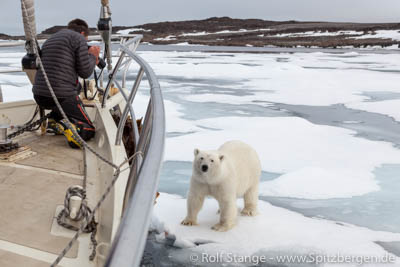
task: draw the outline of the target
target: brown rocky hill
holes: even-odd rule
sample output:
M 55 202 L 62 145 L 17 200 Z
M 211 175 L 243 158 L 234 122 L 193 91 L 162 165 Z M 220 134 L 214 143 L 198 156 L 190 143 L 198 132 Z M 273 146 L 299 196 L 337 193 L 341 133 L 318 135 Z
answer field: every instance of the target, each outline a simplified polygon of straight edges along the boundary
M 400 35 L 400 23 L 346 23 L 324 22 L 278 21 L 272 21 L 257 19 L 234 19 L 227 17 L 215 17 L 203 20 L 194 20 L 171 22 L 152 23 L 134 26 L 113 26 L 113 34 L 123 29 L 127 32 L 132 29 L 131 33 L 144 34 L 143 42 L 155 44 L 170 44 L 183 43 L 205 45 L 230 46 L 256 46 L 260 47 L 267 46 L 290 47 L 304 46 L 305 47 L 334 47 L 351 46 L 355 47 L 378 46 L 384 47 L 387 46 L 400 45 L 400 38 L 390 38 L 390 34 L 396 35 Z M 65 27 L 63 26 L 55 26 L 45 30 L 39 36 L 39 38 L 46 38 L 51 34 Z M 92 28 L 91 33 L 96 34 L 97 30 Z M 390 31 L 383 35 L 381 31 Z M 11 39 L 8 35 L 2 39 Z
M 134 27 L 142 30 L 131 32 L 145 35 L 143 40 L 155 44 L 169 44 L 186 42 L 190 44 L 216 45 L 233 46 L 244 46 L 248 45 L 261 47 L 270 45 L 284 47 L 289 47 L 302 46 L 309 47 L 313 46 L 324 47 L 353 46 L 357 47 L 378 45 L 381 46 L 400 45 L 400 41 L 387 38 L 373 37 L 374 33 L 381 30 L 385 30 L 400 31 L 400 23 L 345 23 L 323 22 L 275 21 L 271 21 L 256 19 L 232 19 L 228 17 L 215 18 L 187 21 L 154 23 L 139 25 Z M 356 37 L 369 34 L 371 38 L 360 39 Z M 123 29 L 127 29 L 130 27 L 116 27 L 116 31 Z M 303 34 L 312 32 L 317 34 Z

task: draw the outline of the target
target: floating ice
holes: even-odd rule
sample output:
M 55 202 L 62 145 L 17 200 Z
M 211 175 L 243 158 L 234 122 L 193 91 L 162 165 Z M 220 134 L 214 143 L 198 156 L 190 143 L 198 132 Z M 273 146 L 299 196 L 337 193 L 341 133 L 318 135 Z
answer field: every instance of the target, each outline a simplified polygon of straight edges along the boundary
M 26 100 L 33 99 L 32 90 L 32 86 L 27 76 L 21 73 L 13 75 L 13 74 L 0 74 L 0 87 L 1 85 L 4 101 L 5 102 L 9 102 L 13 101 Z
M 394 100 L 389 100 L 374 102 L 366 102 L 350 103 L 346 104 L 347 107 L 355 109 L 362 110 L 370 112 L 378 113 L 387 115 L 400 122 L 400 100 L 398 99 L 392 99 Z
M 256 54 L 209 53 L 205 54 L 200 52 L 181 52 L 178 59 L 170 52 L 153 52 L 149 53 L 143 53 L 143 57 L 149 61 L 157 74 L 170 77 L 179 77 L 201 79 L 210 79 L 209 84 L 213 83 L 212 79 L 220 79 L 235 82 L 229 86 L 233 89 L 244 89 L 260 91 L 254 97 L 264 101 L 300 105 L 311 105 L 322 106 L 353 102 L 361 102 L 368 99 L 361 93 L 381 90 L 395 92 L 400 92 L 400 77 L 398 73 L 400 69 L 400 54 L 360 54 L 355 52 L 338 55 L 323 53 L 315 53 L 307 54 L 301 53 L 291 54 L 265 54 L 261 57 Z M 204 102 L 209 100 L 205 98 L 196 100 L 196 102 Z M 283 57 L 288 59 L 284 61 L 278 59 Z M 269 90 L 269 94 L 262 93 Z M 174 56 L 174 61 L 169 60 Z
M 181 257 L 182 263 L 191 261 L 190 255 L 213 255 L 231 253 L 238 256 L 248 256 L 275 253 L 279 255 L 301 254 L 308 255 L 336 255 L 369 256 L 383 257 L 389 255 L 384 249 L 374 242 L 379 241 L 389 242 L 394 241 L 400 241 L 400 234 L 371 230 L 353 225 L 313 218 L 309 218 L 297 213 L 280 208 L 263 201 L 259 201 L 259 215 L 255 217 L 238 216 L 237 225 L 228 232 L 216 232 L 209 228 L 218 222 L 219 217 L 217 213 L 218 205 L 214 199 L 206 199 L 205 204 L 199 214 L 197 226 L 183 226 L 179 224 L 186 215 L 186 200 L 178 196 L 161 193 L 154 208 L 153 229 L 165 234 L 159 235 L 158 242 L 166 242 L 169 236 L 175 246 L 184 248 L 185 256 Z M 400 258 L 390 254 L 391 259 L 400 262 Z M 238 206 L 243 208 L 242 201 L 238 199 Z M 171 258 L 176 258 L 172 250 L 170 254 Z M 357 266 L 356 262 L 345 266 Z M 270 263 L 275 263 L 274 259 L 268 259 Z M 174 252 L 182 254 L 182 250 Z M 201 243 L 198 247 L 195 243 Z
M 260 194 L 264 196 L 269 196 L 292 197 L 307 199 L 321 199 L 336 198 L 340 197 L 345 198 L 370 192 L 380 190 L 377 182 L 372 181 L 373 177 L 372 174 L 356 177 L 356 171 L 348 170 L 341 168 L 337 168 L 333 169 L 309 166 L 281 175 L 278 179 L 261 183 L 260 188 Z
M 201 149 L 215 149 L 228 140 L 242 140 L 255 148 L 259 155 L 263 170 L 275 173 L 286 173 L 273 181 L 262 182 L 259 194 L 267 196 L 278 196 L 319 199 L 346 197 L 361 195 L 380 189 L 374 177 L 373 170 L 385 163 L 400 164 L 400 151 L 388 143 L 371 141 L 362 138 L 354 137 L 355 132 L 350 130 L 331 126 L 315 125 L 301 118 L 288 117 L 223 117 L 195 121 L 192 123 L 198 127 L 196 132 L 180 136 L 167 138 L 165 160 L 192 161 L 193 150 L 196 146 Z M 168 127 L 179 128 L 179 121 L 170 118 Z

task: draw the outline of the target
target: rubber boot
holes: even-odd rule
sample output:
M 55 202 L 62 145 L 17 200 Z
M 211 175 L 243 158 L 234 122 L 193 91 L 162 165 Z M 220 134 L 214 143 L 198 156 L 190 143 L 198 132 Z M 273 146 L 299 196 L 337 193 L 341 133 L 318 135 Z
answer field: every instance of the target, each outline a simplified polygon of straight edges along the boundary
M 64 129 L 63 133 L 66 138 L 67 138 L 68 145 L 72 148 L 81 148 L 82 146 L 76 137 L 73 133 L 73 132 L 70 128 L 69 129 L 65 120 L 61 120 L 60 123 L 63 125 Z M 74 129 L 76 133 L 77 131 L 77 129 L 75 125 L 71 123 L 71 125 Z

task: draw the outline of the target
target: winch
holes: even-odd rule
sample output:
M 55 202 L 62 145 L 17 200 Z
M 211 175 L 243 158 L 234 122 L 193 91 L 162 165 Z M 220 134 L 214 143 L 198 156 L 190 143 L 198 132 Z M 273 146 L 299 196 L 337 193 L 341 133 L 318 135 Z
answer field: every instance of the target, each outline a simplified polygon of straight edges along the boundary
M 6 153 L 11 151 L 19 147 L 18 143 L 14 143 L 9 139 L 7 134 L 7 130 L 9 127 L 9 126 L 4 124 L 0 124 L 0 153 Z

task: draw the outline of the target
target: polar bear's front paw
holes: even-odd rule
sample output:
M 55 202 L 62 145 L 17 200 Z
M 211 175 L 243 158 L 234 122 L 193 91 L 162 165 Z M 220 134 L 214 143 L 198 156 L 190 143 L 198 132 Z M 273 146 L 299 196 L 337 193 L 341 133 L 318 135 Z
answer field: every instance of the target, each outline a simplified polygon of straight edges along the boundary
M 258 213 L 256 209 L 250 208 L 244 208 L 241 212 L 242 215 L 247 216 L 256 216 Z
M 190 226 L 197 225 L 197 222 L 195 220 L 191 220 L 191 219 L 186 218 L 180 223 L 183 225 Z
M 212 229 L 216 231 L 223 232 L 230 230 L 232 228 L 233 228 L 234 225 L 232 223 L 231 225 L 227 224 L 221 224 L 219 223 L 217 224 L 213 226 L 212 225 Z

